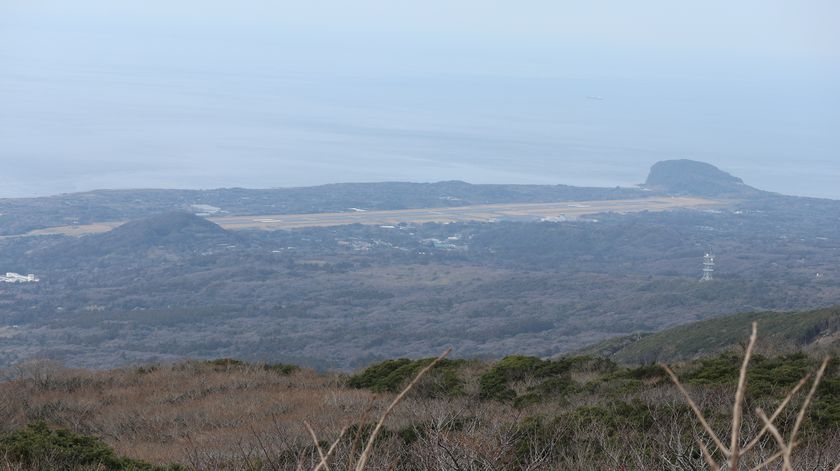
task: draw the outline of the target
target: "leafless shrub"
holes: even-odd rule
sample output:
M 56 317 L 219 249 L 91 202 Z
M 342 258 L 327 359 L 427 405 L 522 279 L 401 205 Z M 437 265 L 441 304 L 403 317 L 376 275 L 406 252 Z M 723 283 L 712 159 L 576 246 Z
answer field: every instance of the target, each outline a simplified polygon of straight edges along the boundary
M 755 414 L 761 419 L 763 426 L 753 437 L 745 441 L 742 437 L 743 406 L 746 390 L 748 369 L 757 339 L 757 322 L 752 324 L 752 332 L 746 348 L 739 374 L 735 398 L 732 408 L 731 428 L 729 446 L 725 445 L 673 371 L 666 365 L 662 365 L 672 381 L 684 397 L 713 446 L 698 438 L 697 443 L 708 466 L 714 470 L 739 470 L 744 458 L 762 439 L 769 432 L 778 445 L 778 451 L 750 468 L 754 470 L 766 469 L 782 460 L 781 471 L 793 471 L 792 454 L 798 443 L 796 439 L 809 406 L 824 374 L 829 361 L 827 356 L 817 371 L 811 387 L 800 408 L 788 438 L 783 437 L 774 423 L 794 397 L 810 378 L 810 374 L 806 375 L 789 393 L 778 406 L 770 418 L 759 407 Z M 722 455 L 723 463 L 719 462 L 715 455 Z
M 33 359 L 18 364 L 13 367 L 13 375 L 18 379 L 31 381 L 37 389 L 47 390 L 51 389 L 55 384 L 60 372 L 62 371 L 62 367 L 60 363 L 51 360 L 41 359 Z
M 573 379 L 577 385 L 570 395 L 551 396 L 523 405 L 480 399 L 479 377 L 490 367 L 478 362 L 466 362 L 456 372 L 465 381 L 461 395 L 440 395 L 434 382 L 440 378 L 424 369 L 400 394 L 377 397 L 368 390 L 346 388 L 346 377 L 303 370 L 286 377 L 254 366 L 216 368 L 201 361 L 179 364 L 96 372 L 30 369 L 25 377 L 0 383 L 0 415 L 3 427 L 18 428 L 37 417 L 79 433 L 99 436 L 122 455 L 158 464 L 183 463 L 195 469 L 250 471 L 392 469 L 471 470 L 636 469 L 687 470 L 731 469 L 730 459 L 708 432 L 721 430 L 716 439 L 730 451 L 734 387 L 714 385 L 688 389 L 698 410 L 705 414 L 705 427 L 685 399 L 688 391 L 680 385 L 675 389 L 664 374 L 623 387 L 612 377 L 582 374 Z M 761 397 L 744 397 L 747 376 L 737 383 L 744 411 L 762 407 L 767 413 L 744 413 L 742 409 L 738 445 L 741 469 L 751 469 L 773 458 L 770 469 L 783 469 L 786 452 L 795 469 L 832 470 L 840 460 L 840 452 L 832 444 L 840 443 L 840 429 L 834 426 L 804 433 L 801 410 L 815 389 L 814 375 L 802 381 L 779 405 Z M 646 419 L 643 427 L 624 420 L 637 412 Z M 631 407 L 627 416 L 612 403 Z M 0 459 L 0 471 L 11 468 Z M 697 451 L 707 448 L 706 459 Z

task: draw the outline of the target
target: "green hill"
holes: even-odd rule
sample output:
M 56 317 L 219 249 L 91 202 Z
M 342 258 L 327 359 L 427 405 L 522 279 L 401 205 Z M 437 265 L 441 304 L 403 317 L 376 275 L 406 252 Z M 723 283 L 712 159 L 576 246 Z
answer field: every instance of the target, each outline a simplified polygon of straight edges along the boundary
M 646 363 L 660 361 L 674 361 L 691 359 L 739 347 L 748 335 L 751 323 L 756 320 L 759 324 L 760 339 L 758 345 L 759 351 L 769 354 L 803 350 L 840 350 L 840 306 L 819 310 L 803 312 L 769 312 L 747 313 L 715 318 L 679 326 L 655 333 L 643 333 L 611 339 L 584 349 L 580 353 L 607 357 L 619 363 Z
M 671 194 L 682 194 L 706 196 L 759 196 L 762 192 L 747 185 L 741 179 L 723 171 L 710 164 L 686 159 L 661 161 L 652 166 L 645 184 L 646 188 Z

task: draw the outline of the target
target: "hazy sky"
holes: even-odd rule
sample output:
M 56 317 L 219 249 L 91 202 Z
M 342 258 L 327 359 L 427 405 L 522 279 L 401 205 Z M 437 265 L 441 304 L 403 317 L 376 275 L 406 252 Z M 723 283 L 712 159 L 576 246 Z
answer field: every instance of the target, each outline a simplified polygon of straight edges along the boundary
M 363 0 L 345 1 L 194 1 L 0 0 L 0 196 L 34 195 L 108 187 L 292 186 L 344 181 L 461 179 L 476 182 L 517 182 L 628 185 L 640 182 L 650 164 L 663 158 L 688 157 L 710 161 L 760 187 L 785 192 L 840 198 L 840 132 L 840 2 L 834 1 L 554 1 Z

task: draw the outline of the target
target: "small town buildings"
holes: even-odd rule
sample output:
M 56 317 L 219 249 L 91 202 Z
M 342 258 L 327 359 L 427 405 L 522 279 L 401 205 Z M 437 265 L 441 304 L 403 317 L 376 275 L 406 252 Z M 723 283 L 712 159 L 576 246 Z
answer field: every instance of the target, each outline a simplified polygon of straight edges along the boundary
M 4 276 L 0 276 L 0 282 L 13 283 L 26 283 L 37 282 L 40 280 L 33 274 L 23 275 L 16 273 L 11 272 L 7 272 Z

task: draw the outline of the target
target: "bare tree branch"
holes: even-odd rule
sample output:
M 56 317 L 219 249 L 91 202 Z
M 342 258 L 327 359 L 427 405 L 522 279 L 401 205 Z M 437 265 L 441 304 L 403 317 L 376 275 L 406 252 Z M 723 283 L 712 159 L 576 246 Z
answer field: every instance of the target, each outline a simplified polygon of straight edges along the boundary
M 320 458 L 320 462 L 318 468 L 322 466 L 328 471 L 330 470 L 327 464 L 327 459 L 321 447 L 316 434 L 310 425 L 307 421 L 303 421 L 304 424 L 314 442 L 315 446 Z
M 340 432 L 339 435 L 327 451 L 326 456 L 322 458 L 321 462 L 314 469 L 314 471 L 319 471 L 322 467 L 327 469 L 327 462 L 335 451 L 339 443 L 343 437 L 347 430 L 347 427 L 343 427 Z
M 782 471 L 792 471 L 788 450 L 792 445 L 786 444 L 782 436 L 778 430 L 767 417 L 763 410 L 760 408 L 756 408 L 756 413 L 765 424 L 765 426 L 774 438 L 782 452 L 783 460 L 784 461 Z
M 779 451 L 763 462 L 757 466 L 750 469 L 750 471 L 757 471 L 761 470 L 765 468 L 774 462 L 778 459 L 783 456 L 783 451 Z
M 704 459 L 713 471 L 720 471 L 720 467 L 711 455 L 708 449 L 701 439 L 697 439 L 697 443 L 699 446 L 703 455 Z
M 706 432 L 714 442 L 717 447 L 728 457 L 730 453 L 728 448 L 724 445 L 717 435 L 709 425 L 702 413 L 697 406 L 672 370 L 666 365 L 662 364 L 661 366 L 667 373 L 673 382 L 684 397 Z
M 357 425 L 357 429 L 350 449 L 349 458 L 348 471 L 352 471 L 354 468 L 356 456 L 355 457 L 356 450 L 360 442 L 361 436 L 368 416 L 372 410 L 377 396 L 373 395 L 370 399 L 364 411 L 359 418 Z
M 749 365 L 757 338 L 757 323 L 753 321 L 751 334 L 741 367 L 739 375 L 739 379 L 733 410 L 731 437 L 730 444 L 730 457 L 729 468 L 732 470 L 737 470 L 741 456 L 740 445 L 740 441 L 742 418 L 742 408 L 746 389 L 748 365 Z
M 808 408 L 824 374 L 830 359 L 829 357 L 825 357 L 815 377 L 813 384 L 800 409 L 793 427 L 789 440 L 789 445 L 785 453 L 785 463 L 790 462 L 790 458 L 793 449 L 796 436 L 803 421 Z
M 811 378 L 811 373 L 808 373 L 789 393 L 769 418 L 770 424 L 774 423 L 777 418 L 796 394 L 807 382 Z M 753 439 L 743 447 L 742 454 L 751 450 L 754 446 L 758 444 L 760 440 L 768 430 L 768 426 L 766 424 Z
M 360 457 L 356 467 L 356 471 L 362 471 L 366 464 L 368 457 L 376 439 L 385 421 L 397 404 L 399 404 L 418 381 L 437 364 L 445 358 L 453 349 L 450 347 L 428 365 L 419 372 L 416 376 L 391 403 L 381 416 L 380 419 L 369 438 L 366 446 Z

